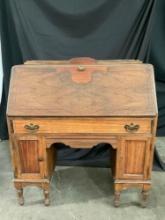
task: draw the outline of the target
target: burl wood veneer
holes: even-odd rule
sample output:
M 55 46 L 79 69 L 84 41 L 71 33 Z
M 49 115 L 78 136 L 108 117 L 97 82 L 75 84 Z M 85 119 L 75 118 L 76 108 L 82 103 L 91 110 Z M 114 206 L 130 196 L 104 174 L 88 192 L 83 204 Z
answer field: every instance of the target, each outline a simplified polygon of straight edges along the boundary
M 113 155 L 112 166 L 112 170 L 114 182 L 115 206 L 119 206 L 120 196 L 120 192 L 125 189 L 132 187 L 139 187 L 142 192 L 142 203 L 145 207 L 148 196 L 148 192 L 151 187 L 151 174 L 153 159 L 153 155 L 157 121 L 157 107 L 154 78 L 154 73 L 152 65 L 144 64 L 137 60 L 99 61 L 89 58 L 76 58 L 69 61 L 28 61 L 23 65 L 14 66 L 12 69 L 7 113 L 8 127 L 10 136 L 11 150 L 14 174 L 14 184 L 18 193 L 19 202 L 22 206 L 24 202 L 23 195 L 23 187 L 30 185 L 40 186 L 43 189 L 45 198 L 45 205 L 49 205 L 49 199 L 50 181 L 53 174 L 56 162 L 56 147 L 55 143 L 63 143 L 74 148 L 90 148 L 99 143 L 109 143 L 111 154 Z

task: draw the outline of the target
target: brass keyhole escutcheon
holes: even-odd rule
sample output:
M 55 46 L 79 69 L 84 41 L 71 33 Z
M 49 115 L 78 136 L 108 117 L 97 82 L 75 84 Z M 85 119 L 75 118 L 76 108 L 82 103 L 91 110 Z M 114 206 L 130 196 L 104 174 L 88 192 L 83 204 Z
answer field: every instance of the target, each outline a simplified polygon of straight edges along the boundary
M 86 68 L 84 66 L 80 65 L 77 67 L 78 71 L 85 71 Z
M 44 160 L 44 158 L 43 157 L 39 157 L 38 160 L 39 162 L 43 162 Z

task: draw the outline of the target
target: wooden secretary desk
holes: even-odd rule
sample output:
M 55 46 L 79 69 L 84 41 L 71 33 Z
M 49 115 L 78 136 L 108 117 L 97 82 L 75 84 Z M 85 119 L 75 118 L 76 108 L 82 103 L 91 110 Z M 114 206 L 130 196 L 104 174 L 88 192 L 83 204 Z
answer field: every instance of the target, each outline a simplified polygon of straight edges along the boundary
M 9 132 L 14 174 L 14 184 L 18 194 L 19 202 L 22 206 L 24 202 L 23 195 L 23 187 L 30 185 L 34 185 L 43 188 L 45 205 L 50 205 L 49 197 L 50 181 L 54 171 L 56 160 L 56 147 L 55 143 L 63 143 L 73 148 L 90 148 L 99 143 L 109 143 L 110 151 L 113 156 L 112 165 L 112 171 L 114 182 L 114 202 L 115 206 L 119 206 L 120 200 L 120 191 L 133 187 L 139 187 L 142 191 L 142 203 L 145 207 L 148 196 L 148 192 L 151 186 L 151 174 L 153 159 L 154 144 L 157 124 L 157 107 L 154 78 L 154 73 L 152 65 L 144 64 L 139 61 L 132 60 L 114 61 L 97 61 L 91 58 L 75 58 L 68 61 L 29 61 L 22 65 L 12 67 L 7 113 L 8 126 Z

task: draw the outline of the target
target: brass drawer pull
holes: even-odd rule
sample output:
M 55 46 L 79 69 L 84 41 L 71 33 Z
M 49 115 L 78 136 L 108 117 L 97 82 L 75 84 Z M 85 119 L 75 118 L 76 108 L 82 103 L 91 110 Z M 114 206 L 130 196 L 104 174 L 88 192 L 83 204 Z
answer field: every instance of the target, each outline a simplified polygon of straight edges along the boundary
M 32 123 L 28 124 L 30 125 L 25 125 L 24 128 L 30 131 L 35 131 L 39 129 L 39 125 L 35 125 Z
M 124 127 L 126 131 L 132 133 L 130 132 L 134 133 L 132 132 L 137 132 L 139 130 L 140 126 L 141 125 L 136 125 L 132 123 L 128 125 L 125 125 Z

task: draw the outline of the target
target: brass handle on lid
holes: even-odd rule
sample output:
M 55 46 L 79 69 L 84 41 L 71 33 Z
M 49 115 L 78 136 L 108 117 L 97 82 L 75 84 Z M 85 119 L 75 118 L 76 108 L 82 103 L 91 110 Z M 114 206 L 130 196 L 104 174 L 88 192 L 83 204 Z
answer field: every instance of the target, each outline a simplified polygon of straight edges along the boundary
M 140 126 L 138 125 L 136 125 L 132 123 L 128 125 L 125 125 L 124 127 L 126 131 L 131 133 L 136 132 L 139 130 Z
M 24 126 L 24 128 L 30 131 L 37 131 L 39 129 L 39 125 L 36 125 L 32 123 L 29 124 Z
M 77 67 L 78 72 L 79 71 L 85 71 L 86 68 L 84 66 L 80 65 Z

